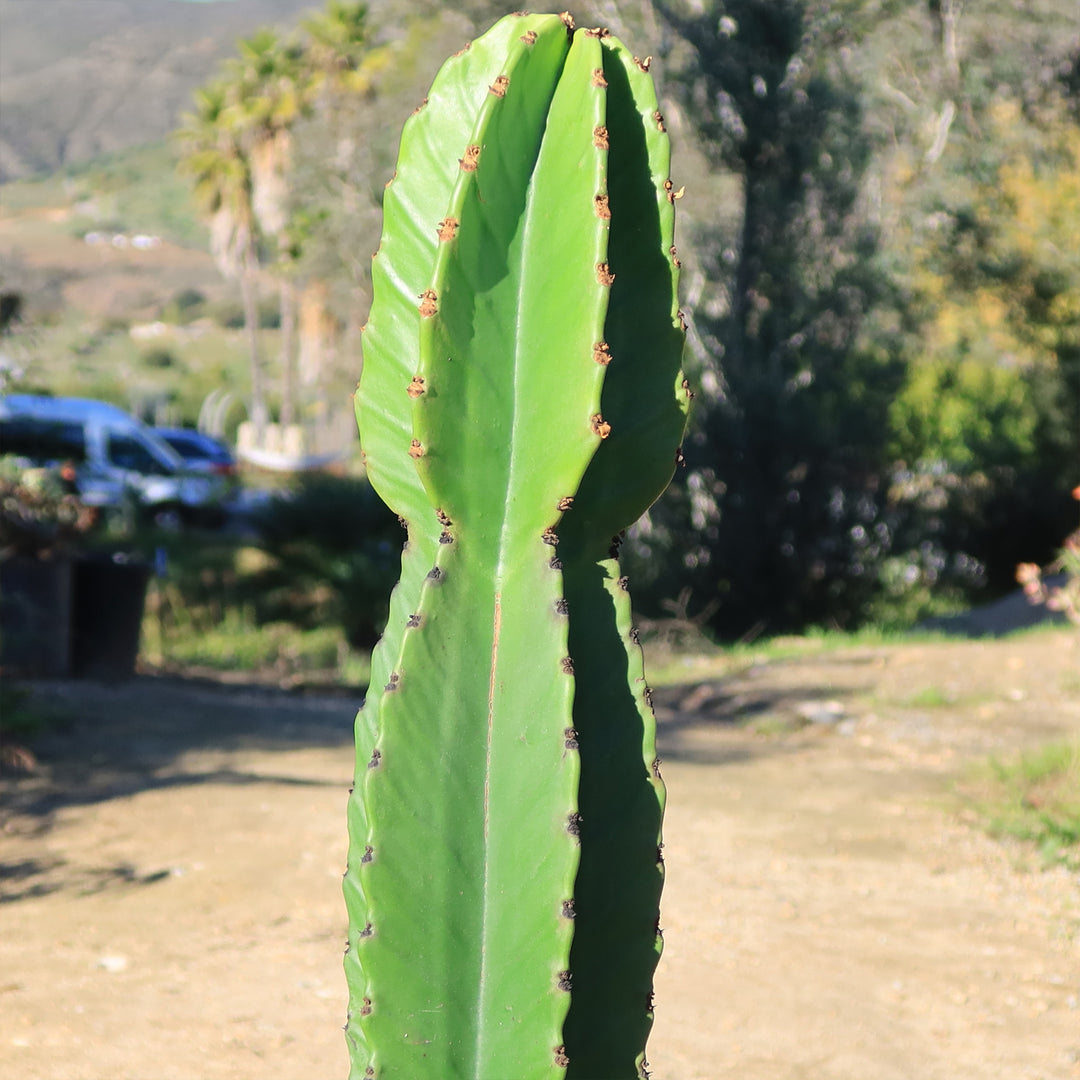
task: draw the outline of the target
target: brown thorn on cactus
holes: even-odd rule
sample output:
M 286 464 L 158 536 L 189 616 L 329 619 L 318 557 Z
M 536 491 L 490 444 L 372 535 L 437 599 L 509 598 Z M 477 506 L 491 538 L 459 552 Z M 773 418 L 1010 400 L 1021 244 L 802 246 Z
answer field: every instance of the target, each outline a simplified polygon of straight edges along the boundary
M 557 986 L 560 991 L 570 992 L 572 989 L 572 973 L 568 970 L 560 970 L 557 975 Z
M 572 33 L 575 28 L 575 23 L 573 17 L 569 11 L 562 11 L 559 16 L 566 27 L 568 31 Z
M 685 314 L 681 309 L 678 309 L 677 315 L 682 332 L 685 333 L 688 331 L 688 326 Z
M 605 77 L 602 69 L 598 68 L 593 70 L 591 80 L 591 85 L 595 87 L 605 88 L 609 85 Z
M 366 864 L 373 861 L 373 849 L 371 845 L 365 845 L 365 850 L 363 855 L 361 858 L 361 863 Z
M 406 628 L 419 628 L 421 624 L 422 618 L 420 614 L 415 613 L 410 615 L 406 623 Z
M 651 988 L 647 993 L 646 1000 L 646 1012 L 653 1013 L 655 1010 L 655 996 L 654 992 Z
M 448 217 L 439 222 L 438 227 L 438 240 L 441 242 L 447 242 L 453 240 L 460 223 L 456 218 Z
M 652 711 L 653 709 L 653 694 L 652 690 L 649 686 L 645 686 L 643 690 L 643 698 L 648 708 Z
M 581 832 L 582 816 L 579 812 L 574 812 L 568 815 L 566 830 L 571 836 L 579 837 Z
M 675 453 L 674 461 L 676 466 L 685 468 L 686 462 L 681 447 L 677 447 Z
M 407 390 L 408 396 L 414 400 L 419 397 L 424 393 L 426 388 L 424 378 L 419 375 L 414 375 Z
M 419 295 L 420 303 L 419 308 L 420 316 L 426 318 L 433 317 L 437 312 L 437 293 L 432 289 L 428 289 Z
M 663 865 L 664 862 L 663 851 L 664 844 L 661 842 L 657 844 L 656 853 L 656 861 L 657 865 Z
M 609 557 L 613 559 L 617 559 L 623 542 L 624 534 L 623 532 L 612 537 L 609 548 Z
M 562 909 L 561 913 L 564 918 L 573 919 L 576 917 L 575 900 L 572 898 L 562 902 Z
M 561 571 L 563 567 L 561 560 L 553 556 L 549 562 L 549 568 L 556 571 Z
M 615 275 L 611 272 L 609 264 L 606 262 L 596 263 L 596 275 L 598 283 L 604 286 L 611 286 L 615 279 Z
M 661 777 L 661 772 L 660 767 L 662 763 L 662 759 L 656 756 L 651 763 L 651 769 L 655 778 L 659 780 Z
M 443 576 L 443 571 L 438 567 L 433 567 L 426 576 L 427 580 L 434 582 L 437 582 L 441 580 Z
M 640 645 L 640 633 L 637 627 L 631 627 L 628 634 L 630 640 L 633 645 L 638 646 Z
M 648 73 L 652 61 L 652 57 L 651 55 L 641 59 L 636 56 L 633 57 L 633 61 L 638 68 L 644 73 Z
M 419 440 L 413 439 L 411 442 L 409 450 L 409 455 L 415 459 L 418 459 L 424 456 L 425 451 Z
M 390 178 L 385 182 L 384 187 L 389 189 L 389 187 L 397 177 L 397 170 L 395 169 Z M 414 111 L 419 112 L 427 103 L 426 97 L 419 107 Z
M 677 248 L 674 244 L 670 247 L 669 251 L 672 258 L 673 264 L 677 269 L 681 268 L 682 264 L 677 252 Z
M 590 426 L 594 434 L 598 435 L 602 439 L 606 439 L 611 434 L 611 424 L 605 421 L 600 413 L 595 413 L 590 418 Z
M 683 378 L 681 385 L 681 387 L 685 393 L 688 401 L 694 399 L 695 395 L 687 378 Z
M 389 681 L 384 688 L 385 692 L 392 692 L 397 690 L 400 681 L 400 677 L 397 672 L 392 672 L 389 677 Z
M 471 41 L 465 44 L 459 51 L 453 54 L 453 58 L 458 58 L 462 56 L 466 53 L 471 49 Z
M 568 615 L 569 611 L 569 606 L 568 601 L 564 598 L 559 598 L 555 604 L 555 609 L 558 615 Z
M 653 119 L 656 124 L 659 131 L 663 133 L 667 131 L 663 115 L 658 109 L 653 114 Z
M 529 30 L 519 38 L 527 45 L 530 46 L 534 45 L 537 39 L 537 35 L 535 31 Z
M 517 17 L 527 17 L 530 13 L 526 10 L 521 10 L 510 13 Z
M 445 528 L 450 527 L 453 523 L 447 514 L 440 508 L 436 508 L 436 517 L 440 524 Z
M 489 92 L 496 96 L 501 98 L 505 96 L 510 80 L 506 75 L 498 75 L 489 88 Z
M 412 115 L 416 115 L 420 113 L 428 104 L 428 99 L 426 96 L 414 109 Z
M 359 1011 L 361 1016 L 366 1016 L 371 1014 L 372 1008 L 371 998 L 364 996 L 362 1000 L 362 1005 Z
M 559 538 L 556 532 L 552 527 L 548 527 L 543 531 L 541 538 L 544 543 L 550 546 L 556 546 L 559 542 Z
M 619 578 L 617 583 L 619 588 L 623 591 L 629 591 L 629 580 L 628 576 L 624 575 Z
M 605 150 L 609 150 L 609 133 L 607 127 L 603 125 L 599 125 L 594 128 L 593 136 L 594 146 L 599 149 Z
M 381 759 L 381 751 L 376 748 L 372 751 L 372 755 L 368 763 L 368 769 L 374 769 L 379 767 Z
M 373 936 L 373 928 L 371 923 L 367 922 L 364 928 L 359 933 L 358 937 L 362 939 Z
M 439 543 L 443 545 L 449 545 L 454 543 L 454 539 L 452 535 L 449 531 L 445 530 L 439 535 Z
M 566 496 L 559 499 L 556 507 L 558 511 L 563 512 L 569 511 L 573 506 L 574 500 L 574 496 Z
M 676 192 L 672 181 L 669 179 L 664 182 L 663 187 L 668 201 L 673 204 L 677 200 L 682 198 L 685 193 L 685 186 L 680 187 Z
M 567 656 L 567 657 L 562 658 L 560 663 L 562 672 L 568 675 L 574 675 L 574 665 L 571 657 Z
M 594 361 L 602 366 L 606 366 L 611 363 L 612 357 L 610 347 L 605 341 L 601 341 L 594 344 L 593 349 L 592 357 Z
M 586 28 L 584 32 L 587 37 L 591 37 L 599 39 L 603 39 L 610 36 L 610 30 L 604 27 Z
M 471 172 L 477 169 L 481 147 L 475 143 L 466 147 L 464 157 L 459 159 L 459 164 L 462 171 Z
M 554 1048 L 554 1062 L 557 1068 L 565 1068 L 569 1066 L 570 1060 L 565 1050 L 565 1045 L 561 1044 Z
M 365 1080 L 373 1080 L 376 1076 L 375 1070 L 373 1066 L 368 1066 L 365 1070 Z
M 579 748 L 578 732 L 574 727 L 569 727 L 564 730 L 564 748 L 570 750 L 575 750 Z
M 596 216 L 602 220 L 610 220 L 611 214 L 608 196 L 605 194 L 599 194 L 594 197 L 594 208 Z

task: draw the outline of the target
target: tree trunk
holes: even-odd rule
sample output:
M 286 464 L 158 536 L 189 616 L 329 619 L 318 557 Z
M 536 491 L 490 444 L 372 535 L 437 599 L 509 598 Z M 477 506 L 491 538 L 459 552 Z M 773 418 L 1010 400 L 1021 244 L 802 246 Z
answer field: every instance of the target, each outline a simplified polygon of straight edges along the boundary
M 296 408 L 296 338 L 297 316 L 297 292 L 295 280 L 287 273 L 280 278 L 280 322 L 282 383 L 281 424 L 286 425 L 294 423 Z
M 244 255 L 240 275 L 240 284 L 249 357 L 251 380 L 251 402 L 250 417 L 255 426 L 259 444 L 262 442 L 268 420 L 263 372 L 259 350 L 258 334 L 259 326 L 258 299 L 256 274 L 257 270 L 256 258 L 253 251 L 249 250 Z

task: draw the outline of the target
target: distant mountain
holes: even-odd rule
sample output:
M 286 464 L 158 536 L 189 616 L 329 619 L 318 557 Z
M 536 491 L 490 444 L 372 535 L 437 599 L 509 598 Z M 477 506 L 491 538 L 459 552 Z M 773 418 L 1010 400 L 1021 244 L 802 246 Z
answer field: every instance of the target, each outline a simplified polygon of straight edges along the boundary
M 302 13 L 322 7 L 322 0 L 209 0 L 200 4 L 169 0 L 0 0 L 0 182 L 48 172 L 105 153 L 161 139 L 176 127 L 180 114 L 190 106 L 192 91 L 213 75 L 223 58 L 235 53 L 236 40 L 267 24 L 286 29 L 295 25 Z

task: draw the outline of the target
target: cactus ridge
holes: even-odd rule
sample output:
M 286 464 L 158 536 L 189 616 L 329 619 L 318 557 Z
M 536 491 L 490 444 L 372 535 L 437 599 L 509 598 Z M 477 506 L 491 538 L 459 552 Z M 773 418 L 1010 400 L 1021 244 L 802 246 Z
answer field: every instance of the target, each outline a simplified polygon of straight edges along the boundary
M 371 687 L 356 723 L 356 782 L 349 801 L 350 858 L 344 886 L 351 926 L 345 964 L 350 989 L 348 1035 L 353 1078 L 641 1076 L 652 1011 L 651 982 L 658 952 L 659 845 L 663 790 L 655 763 L 655 728 L 625 588 L 609 540 L 652 502 L 669 479 L 686 414 L 676 372 L 681 349 L 666 142 L 648 77 L 607 31 L 574 32 L 569 16 L 510 15 L 446 64 L 403 132 L 398 171 L 386 190 L 384 238 L 373 264 L 374 299 L 356 413 L 370 481 L 407 524 L 408 539 L 384 637 L 373 653 Z

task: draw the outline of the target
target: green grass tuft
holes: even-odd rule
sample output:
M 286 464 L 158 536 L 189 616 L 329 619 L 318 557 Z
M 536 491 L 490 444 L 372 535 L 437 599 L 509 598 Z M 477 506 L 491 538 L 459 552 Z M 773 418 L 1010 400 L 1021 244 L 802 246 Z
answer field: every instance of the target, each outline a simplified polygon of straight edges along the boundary
M 971 779 L 960 786 L 965 801 L 982 827 L 992 836 L 1014 838 L 1032 846 L 1044 867 L 1060 864 L 1074 870 L 1080 870 L 1080 743 L 1075 742 L 1055 742 L 1008 760 L 992 758 L 974 770 Z

